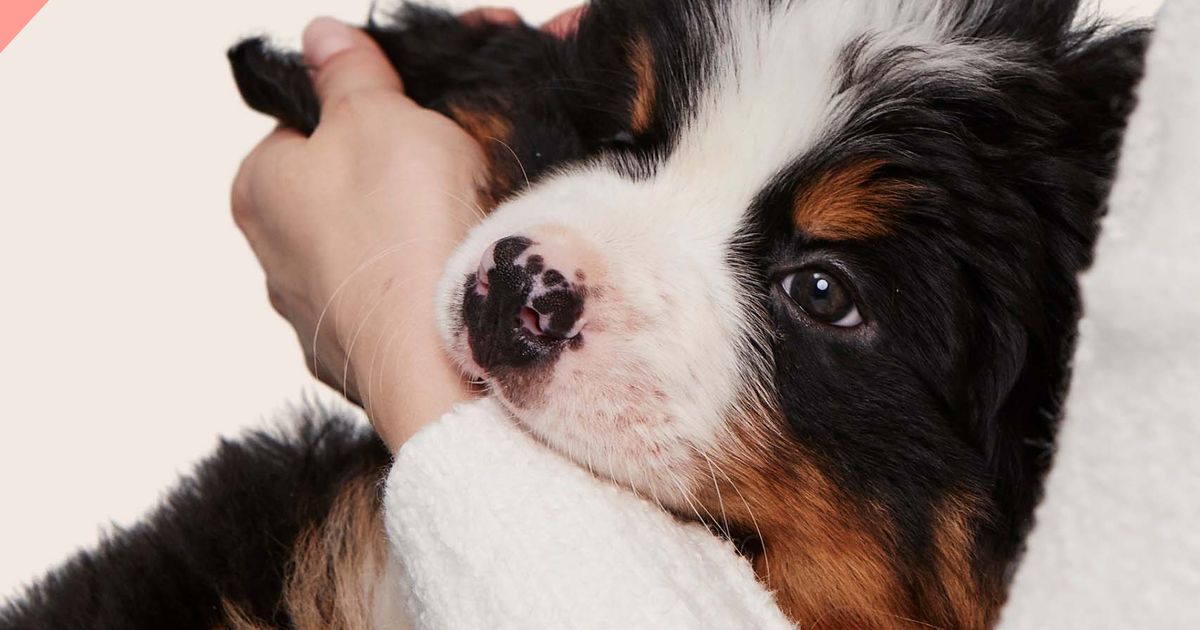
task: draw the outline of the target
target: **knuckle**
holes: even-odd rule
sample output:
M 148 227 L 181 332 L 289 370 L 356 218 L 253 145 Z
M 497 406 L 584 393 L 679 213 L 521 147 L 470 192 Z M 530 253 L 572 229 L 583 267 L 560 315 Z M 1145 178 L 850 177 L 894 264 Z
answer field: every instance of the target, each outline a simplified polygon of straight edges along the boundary
M 286 300 L 284 298 L 281 292 L 277 291 L 273 286 L 268 285 L 268 299 L 271 306 L 277 313 L 285 317 L 287 316 Z
M 384 90 L 371 88 L 354 90 L 339 96 L 327 105 L 333 115 L 353 121 L 374 121 L 395 109 L 395 104 L 390 94 Z
M 232 217 L 235 225 L 244 232 L 254 219 L 254 207 L 250 200 L 249 185 L 245 176 L 239 174 L 234 181 L 231 192 L 230 205 Z
M 268 146 L 270 138 L 244 159 L 232 183 L 230 194 L 230 209 L 235 224 L 244 232 L 263 221 L 263 204 L 268 211 L 271 205 L 278 204 L 282 195 L 295 188 L 305 178 L 301 171 L 301 164 L 291 152 L 281 149 L 277 144 Z
M 257 232 L 263 224 L 262 212 L 256 195 L 254 191 L 255 185 L 243 179 L 235 181 L 230 194 L 230 215 L 234 224 L 243 234 L 250 236 Z
M 263 163 L 266 157 L 266 139 L 257 146 L 243 159 L 233 180 L 230 193 L 230 209 L 235 224 L 243 231 L 254 223 L 257 214 L 255 201 L 256 191 L 263 173 Z

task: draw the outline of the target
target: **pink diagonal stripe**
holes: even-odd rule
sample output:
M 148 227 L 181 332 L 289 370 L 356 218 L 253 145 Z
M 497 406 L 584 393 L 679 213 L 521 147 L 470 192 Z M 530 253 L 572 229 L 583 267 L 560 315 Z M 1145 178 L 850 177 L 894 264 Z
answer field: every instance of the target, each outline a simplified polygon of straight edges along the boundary
M 0 0 L 0 53 L 5 48 L 47 2 L 47 0 Z

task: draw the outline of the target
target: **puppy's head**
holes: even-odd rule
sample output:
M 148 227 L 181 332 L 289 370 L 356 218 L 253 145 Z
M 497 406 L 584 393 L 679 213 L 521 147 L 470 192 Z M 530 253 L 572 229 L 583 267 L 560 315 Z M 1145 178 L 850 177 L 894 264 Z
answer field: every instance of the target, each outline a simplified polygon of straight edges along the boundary
M 752 533 L 759 544 L 757 565 L 780 590 L 784 608 L 801 621 L 834 612 L 844 623 L 878 623 L 872 610 L 964 627 L 982 626 L 998 603 L 1004 563 L 1014 554 L 1046 468 L 1077 308 L 1074 275 L 1086 264 L 1143 38 L 1138 32 L 1103 35 L 1073 31 L 1074 3 L 900 2 L 825 0 L 786 3 L 712 2 L 597 3 L 569 45 L 577 107 L 592 149 L 586 159 L 562 167 L 495 209 L 452 257 L 439 296 L 444 341 L 467 372 L 486 382 L 520 424 L 545 443 L 595 472 L 732 533 Z

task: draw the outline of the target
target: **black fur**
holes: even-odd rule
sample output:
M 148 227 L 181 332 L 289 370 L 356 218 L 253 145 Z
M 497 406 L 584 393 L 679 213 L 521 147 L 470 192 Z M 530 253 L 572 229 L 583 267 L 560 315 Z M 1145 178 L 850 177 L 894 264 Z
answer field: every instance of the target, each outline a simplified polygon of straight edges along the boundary
M 321 524 L 343 484 L 366 475 L 382 479 L 391 458 L 369 428 L 348 419 L 310 409 L 282 434 L 258 432 L 237 441 L 226 441 L 141 524 L 109 535 L 96 549 L 80 553 L 27 590 L 22 597 L 0 612 L 0 630 L 214 629 L 225 619 L 225 601 L 251 617 L 281 628 L 292 626 L 281 600 L 295 541 L 303 530 Z
M 934 523 L 950 497 L 980 493 L 987 497 L 984 518 L 978 523 L 977 572 L 998 589 L 1027 532 L 1052 455 L 1080 309 L 1076 275 L 1088 266 L 1112 177 L 1122 129 L 1130 111 L 1148 34 L 1147 30 L 1071 31 L 1074 2 L 1039 3 L 1045 20 L 1029 20 L 1024 3 L 965 29 L 964 36 L 1005 39 L 1004 67 L 983 86 L 927 74 L 897 75 L 892 70 L 917 50 L 899 51 L 845 79 L 847 88 L 868 86 L 849 127 L 806 157 L 762 195 L 749 239 L 760 242 L 757 250 L 738 252 L 759 269 L 787 269 L 812 263 L 837 265 L 878 334 L 869 341 L 801 326 L 778 295 L 763 298 L 776 323 L 776 383 L 795 439 L 826 462 L 822 467 L 854 495 L 887 507 L 898 544 L 896 564 L 920 606 L 931 611 L 944 594 L 924 582 L 934 570 Z M 886 165 L 874 177 L 916 185 L 903 207 L 893 208 L 888 236 L 849 242 L 825 242 L 792 232 L 789 225 L 794 193 L 815 175 L 840 165 L 878 159 Z

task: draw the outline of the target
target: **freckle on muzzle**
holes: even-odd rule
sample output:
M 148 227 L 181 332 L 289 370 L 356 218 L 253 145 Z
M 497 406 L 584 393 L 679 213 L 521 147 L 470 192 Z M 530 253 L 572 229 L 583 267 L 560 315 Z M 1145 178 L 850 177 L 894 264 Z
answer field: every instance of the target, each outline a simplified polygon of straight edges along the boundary
M 584 313 L 586 288 L 567 279 L 577 277 L 578 269 L 569 252 L 541 246 L 527 237 L 513 236 L 498 240 L 484 252 L 476 272 L 468 276 L 463 305 L 464 320 L 474 360 L 485 370 L 500 368 L 520 368 L 551 362 L 564 351 L 582 347 L 586 321 Z

